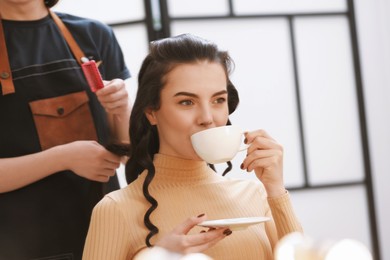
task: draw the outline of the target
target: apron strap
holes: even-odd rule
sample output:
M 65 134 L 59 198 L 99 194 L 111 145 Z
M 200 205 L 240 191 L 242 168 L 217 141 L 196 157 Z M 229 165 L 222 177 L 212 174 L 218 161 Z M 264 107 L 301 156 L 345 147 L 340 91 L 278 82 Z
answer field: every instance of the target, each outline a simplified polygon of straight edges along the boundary
M 2 89 L 2 93 L 3 95 L 10 94 L 15 92 L 12 75 L 9 63 L 8 55 L 6 45 L 3 28 L 2 23 L 1 14 L 0 16 L 0 80 Z
M 10 68 L 8 55 L 6 45 L 1 15 L 0 16 L 0 79 L 2 90 L 2 94 L 5 95 L 14 93 L 15 91 L 11 70 Z M 49 13 L 61 32 L 72 52 L 80 66 L 82 63 L 82 59 L 85 55 L 78 45 L 70 32 L 62 21 L 55 13 L 48 9 Z
M 80 66 L 82 65 L 82 58 L 86 56 L 85 55 L 76 42 L 72 35 L 68 29 L 62 21 L 54 12 L 49 9 L 48 9 L 50 14 L 54 21 L 61 31 L 64 37 L 72 52 Z

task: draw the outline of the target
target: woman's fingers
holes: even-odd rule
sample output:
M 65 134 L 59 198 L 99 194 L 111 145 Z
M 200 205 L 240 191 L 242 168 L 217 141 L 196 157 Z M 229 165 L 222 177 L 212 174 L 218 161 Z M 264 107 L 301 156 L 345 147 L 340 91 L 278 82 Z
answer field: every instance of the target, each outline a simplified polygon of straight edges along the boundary
M 187 219 L 176 227 L 175 228 L 172 232 L 176 234 L 187 234 L 193 227 L 207 219 L 207 218 L 206 214 L 201 214 L 196 217 L 191 217 Z
M 282 149 L 282 146 L 274 140 L 263 136 L 254 136 L 247 140 L 247 143 L 249 146 L 247 150 L 249 154 L 251 152 L 254 150 L 261 149 Z
M 242 164 L 242 169 L 246 169 L 249 172 L 253 170 L 258 167 L 265 168 L 270 166 L 274 163 L 276 163 L 275 160 L 277 160 L 278 156 L 276 155 L 277 151 L 269 150 L 255 150 L 251 152 L 250 152 L 244 160 Z
M 253 138 L 254 139 L 257 137 L 262 137 L 275 141 L 265 130 L 261 129 L 245 133 L 245 137 L 247 142 L 245 143 L 249 144 L 253 142 Z
M 285 192 L 283 177 L 283 147 L 272 138 L 268 133 L 263 130 L 258 130 L 245 133 L 246 142 L 249 146 L 247 151 L 247 155 L 240 168 L 249 172 L 254 170 L 258 179 L 263 183 L 269 196 L 276 196 Z
M 196 253 L 201 252 L 211 247 L 217 243 L 222 239 L 228 235 L 232 233 L 229 229 L 224 228 L 220 228 L 216 229 L 212 228 L 207 231 L 201 232 L 194 234 L 188 234 L 191 229 L 198 224 L 204 221 L 208 217 L 204 214 L 201 214 L 197 217 L 191 217 L 187 219 L 183 222 L 177 226 L 169 233 L 162 237 L 156 244 L 156 246 L 159 246 L 174 252 L 178 252 L 183 254 L 192 253 Z
M 191 235 L 189 238 L 191 241 L 192 246 L 188 248 L 187 252 L 185 253 L 193 253 L 202 252 L 218 243 L 221 240 L 227 236 L 231 235 L 232 231 L 229 229 L 220 228 L 222 229 L 218 229 L 202 233 Z

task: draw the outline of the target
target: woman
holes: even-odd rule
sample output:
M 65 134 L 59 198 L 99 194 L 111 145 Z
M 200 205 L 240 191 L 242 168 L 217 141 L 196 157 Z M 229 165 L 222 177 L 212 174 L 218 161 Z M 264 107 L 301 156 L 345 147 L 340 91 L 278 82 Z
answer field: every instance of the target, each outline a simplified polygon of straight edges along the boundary
M 104 149 L 107 143 L 114 140 L 126 142 L 130 112 L 130 105 L 124 82 L 130 75 L 125 65 L 121 50 L 111 28 L 97 21 L 61 13 L 55 14 L 49 10 L 58 0 L 0 0 L 0 184 L 0 259 L 14 260 L 33 259 L 81 259 L 85 240 L 93 207 L 103 196 L 104 191 L 120 188 L 114 173 L 120 162 L 120 157 Z M 80 55 L 100 63 L 99 70 L 106 81 L 104 88 L 92 93 L 82 72 Z
M 282 160 L 283 148 L 262 129 L 244 134 L 248 145 L 247 155 L 241 166 L 242 170 L 250 171 L 254 170 L 260 182 L 229 179 L 216 174 L 195 152 L 190 141 L 190 136 L 199 131 L 210 128 L 230 124 L 228 116 L 235 110 L 238 104 L 238 93 L 229 79 L 231 61 L 228 53 L 218 50 L 216 45 L 197 37 L 186 34 L 153 42 L 150 47 L 150 52 L 143 62 L 138 78 L 139 88 L 130 119 L 130 132 L 131 146 L 127 154 L 130 158 L 126 165 L 126 176 L 129 184 L 125 189 L 108 194 L 94 209 L 82 259 L 131 259 L 147 247 L 158 246 L 183 254 L 201 252 L 215 259 L 273 259 L 273 249 L 278 240 L 290 232 L 302 230 L 295 216 L 283 183 Z M 243 231 L 233 232 L 225 228 L 205 230 L 195 225 L 207 219 L 215 219 L 268 216 L 272 220 L 264 224 L 254 225 Z

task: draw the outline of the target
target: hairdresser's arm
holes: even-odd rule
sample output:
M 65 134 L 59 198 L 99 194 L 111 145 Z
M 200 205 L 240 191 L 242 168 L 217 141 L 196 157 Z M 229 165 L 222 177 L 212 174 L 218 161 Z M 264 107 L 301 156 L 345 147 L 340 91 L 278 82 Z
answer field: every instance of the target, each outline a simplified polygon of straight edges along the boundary
M 108 115 L 108 120 L 110 127 L 111 133 L 114 138 L 115 142 L 129 143 L 129 136 L 128 132 L 129 128 L 129 121 L 131 109 L 131 105 L 126 87 L 125 81 L 119 79 L 115 79 L 110 81 L 104 81 L 105 87 L 97 91 L 96 94 L 99 101 L 106 111 Z
M 82 177 L 92 180 L 102 182 L 107 182 L 111 176 L 115 175 L 115 170 L 119 167 L 120 159 L 121 158 L 109 152 L 103 147 L 95 141 L 78 141 L 63 145 L 60 145 L 38 153 L 12 158 L 4 158 L 0 159 L 0 194 L 18 189 L 40 180 L 57 172 L 65 170 L 70 170 Z

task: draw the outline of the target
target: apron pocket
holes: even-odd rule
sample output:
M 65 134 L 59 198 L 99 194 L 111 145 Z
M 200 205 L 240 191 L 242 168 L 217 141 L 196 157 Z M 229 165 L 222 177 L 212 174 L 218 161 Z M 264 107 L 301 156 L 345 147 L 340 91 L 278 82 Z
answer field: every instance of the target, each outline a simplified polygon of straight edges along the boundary
M 40 144 L 43 151 L 54 146 L 72 142 L 79 140 L 93 140 L 97 141 L 96 131 L 88 103 L 89 99 L 85 91 L 82 91 L 62 96 L 51 98 L 33 101 L 29 103 L 39 138 Z

